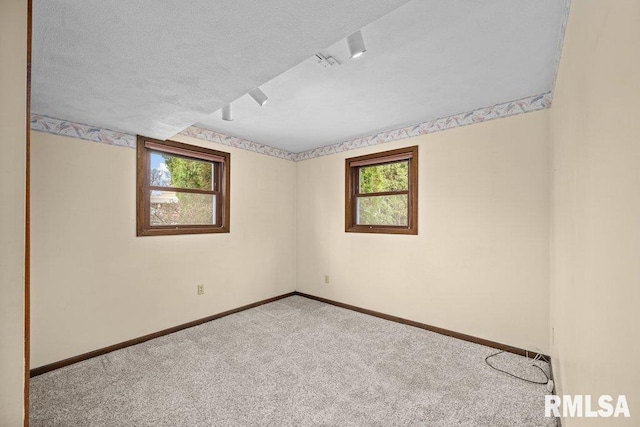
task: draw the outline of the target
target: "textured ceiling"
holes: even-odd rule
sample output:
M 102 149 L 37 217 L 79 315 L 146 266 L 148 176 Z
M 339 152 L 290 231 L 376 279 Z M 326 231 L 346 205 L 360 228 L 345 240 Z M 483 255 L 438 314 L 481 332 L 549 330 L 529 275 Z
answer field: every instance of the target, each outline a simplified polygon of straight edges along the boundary
M 323 68 L 310 58 L 261 86 L 270 100 L 261 108 L 247 95 L 234 102 L 234 122 L 222 121 L 218 112 L 201 121 L 198 126 L 294 152 L 299 152 L 360 136 L 548 92 L 552 89 L 565 9 L 568 2 L 556 0 L 414 0 L 362 29 L 368 51 L 358 59 L 349 60 L 346 43 L 342 40 L 321 50 L 327 56 L 335 56 L 343 65 Z
M 408 0 L 351 0 L 347 1 L 289 0 L 161 0 L 128 1 L 114 0 L 88 1 L 60 0 L 33 0 L 33 23 L 32 109 L 35 113 L 120 131 L 165 139 L 216 111 L 225 103 L 270 80 L 328 46 L 404 4 Z

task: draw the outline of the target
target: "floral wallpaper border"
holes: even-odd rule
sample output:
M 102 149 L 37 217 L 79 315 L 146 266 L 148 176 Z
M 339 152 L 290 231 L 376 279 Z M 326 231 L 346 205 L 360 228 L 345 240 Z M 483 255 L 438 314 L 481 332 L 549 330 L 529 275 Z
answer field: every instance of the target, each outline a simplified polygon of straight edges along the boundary
M 258 143 L 238 137 L 231 136 L 195 126 L 192 126 L 180 132 L 180 135 L 191 137 L 236 148 L 242 149 L 270 156 L 292 161 L 296 161 L 295 158 L 296 154 L 291 152 Z
M 136 137 L 137 136 L 93 126 L 85 125 L 36 114 L 31 114 L 31 130 L 66 136 L 106 144 L 124 147 L 135 148 L 136 144 Z
M 462 113 L 401 128 L 390 130 L 367 136 L 355 138 L 342 142 L 298 153 L 294 153 L 244 139 L 193 126 L 183 130 L 180 134 L 186 136 L 291 161 L 302 161 L 332 154 L 380 144 L 482 122 L 544 109 L 551 107 L 551 91 L 547 93 L 479 109 L 470 112 Z M 77 138 L 117 146 L 135 148 L 136 136 L 88 125 L 80 124 L 41 115 L 31 114 L 31 130 Z
M 301 161 L 337 153 L 380 144 L 431 133 L 496 119 L 535 111 L 551 107 L 551 92 L 513 101 L 479 109 L 470 112 L 458 114 L 405 127 L 382 132 L 372 135 L 351 139 L 347 141 L 295 154 L 295 161 Z

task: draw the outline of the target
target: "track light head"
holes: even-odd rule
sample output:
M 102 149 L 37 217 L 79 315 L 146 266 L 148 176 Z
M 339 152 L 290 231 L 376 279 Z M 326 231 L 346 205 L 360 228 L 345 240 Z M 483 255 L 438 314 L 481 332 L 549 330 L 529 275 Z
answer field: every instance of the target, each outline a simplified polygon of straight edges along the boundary
M 233 120 L 232 113 L 231 103 L 224 105 L 222 109 L 222 120 L 228 121 L 232 121 Z
M 356 58 L 362 55 L 366 50 L 362 34 L 360 30 L 357 31 L 346 38 L 349 52 L 351 58 Z
M 267 102 L 268 98 L 264 92 L 259 88 L 256 88 L 249 92 L 249 95 L 261 106 L 262 106 Z

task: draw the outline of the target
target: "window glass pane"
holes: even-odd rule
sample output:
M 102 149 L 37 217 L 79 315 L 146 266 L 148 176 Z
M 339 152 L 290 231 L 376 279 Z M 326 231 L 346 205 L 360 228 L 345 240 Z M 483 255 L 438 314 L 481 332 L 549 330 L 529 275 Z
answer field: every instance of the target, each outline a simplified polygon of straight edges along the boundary
M 210 225 L 215 224 L 216 218 L 216 196 L 211 194 L 202 194 L 166 191 L 152 191 L 150 195 L 150 223 L 152 226 L 167 225 Z
M 399 195 L 373 196 L 357 197 L 357 218 L 356 223 L 359 225 L 383 225 L 408 226 L 408 195 L 403 194 Z
M 364 166 L 359 168 L 359 193 L 365 193 L 396 191 L 404 191 L 408 190 L 409 165 L 408 161 L 402 161 L 393 163 L 369 166 Z
M 184 158 L 164 153 L 151 151 L 150 186 L 157 186 L 183 188 L 209 190 L 213 190 L 213 163 L 205 161 Z

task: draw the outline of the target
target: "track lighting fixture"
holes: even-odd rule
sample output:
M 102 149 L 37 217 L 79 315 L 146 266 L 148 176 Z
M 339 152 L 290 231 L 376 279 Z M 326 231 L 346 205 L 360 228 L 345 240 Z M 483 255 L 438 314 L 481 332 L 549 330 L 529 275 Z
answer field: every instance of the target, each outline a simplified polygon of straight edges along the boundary
M 356 58 L 362 55 L 366 50 L 362 34 L 360 30 L 357 31 L 346 38 L 349 52 L 351 58 Z
M 256 88 L 249 92 L 249 95 L 261 106 L 262 106 L 267 102 L 268 98 L 264 92 L 259 88 Z
M 224 105 L 222 109 L 222 119 L 226 121 L 231 121 L 233 120 L 232 113 L 231 103 Z

